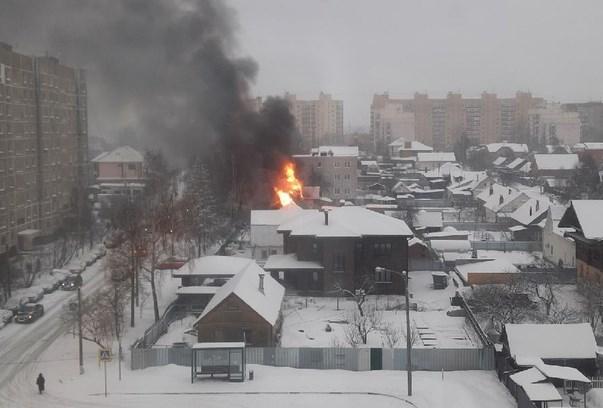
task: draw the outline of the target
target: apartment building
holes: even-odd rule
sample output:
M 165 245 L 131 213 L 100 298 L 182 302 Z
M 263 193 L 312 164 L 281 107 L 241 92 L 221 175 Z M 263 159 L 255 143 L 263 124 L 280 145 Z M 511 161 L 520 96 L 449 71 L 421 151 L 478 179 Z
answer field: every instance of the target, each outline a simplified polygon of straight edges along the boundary
M 88 165 L 87 152 L 87 131 L 86 78 L 83 70 L 63 65 L 54 57 L 35 57 L 16 53 L 9 44 L 0 43 L 0 253 L 16 247 L 18 234 L 27 230 L 42 235 L 50 235 L 63 224 L 66 216 L 74 214 L 84 196 Z
M 563 104 L 562 109 L 569 112 L 577 112 L 579 116 L 581 125 L 581 142 L 599 142 L 603 140 L 603 102 L 587 102 L 585 103 L 579 103 Z
M 355 197 L 358 186 L 358 160 L 359 152 L 357 146 L 321 146 L 317 148 L 311 149 L 310 154 L 298 155 L 293 156 L 296 163 L 297 173 L 302 180 L 304 185 L 311 186 L 320 186 L 320 196 L 327 197 L 333 199 L 351 199 Z
M 302 100 L 297 98 L 296 95 L 287 93 L 284 97 L 289 101 L 291 112 L 295 119 L 296 127 L 302 138 L 303 147 L 306 149 L 317 147 L 321 145 L 342 143 L 343 139 L 343 100 L 334 100 L 330 94 L 326 94 L 321 92 L 317 100 Z
M 414 140 L 434 147 L 436 151 L 450 151 L 458 140 L 464 135 L 481 144 L 485 144 L 505 140 L 528 140 L 528 110 L 544 105 L 543 99 L 534 97 L 529 93 L 519 92 L 512 98 L 499 98 L 496 94 L 484 92 L 479 98 L 464 98 L 461 94 L 449 92 L 445 98 L 431 98 L 426 94 L 416 93 L 412 99 L 392 99 L 388 94 L 374 95 L 371 107 L 371 137 L 377 153 L 386 154 L 387 145 L 397 138 L 395 134 L 388 133 L 388 129 L 394 129 L 391 118 L 392 112 L 396 113 L 395 118 L 401 118 L 405 114 L 414 114 Z M 407 124 L 411 120 L 406 118 Z
M 528 117 L 530 142 L 543 145 L 559 143 L 572 146 L 580 142 L 581 124 L 579 113 L 575 111 L 565 111 L 560 104 L 547 104 L 546 106 L 529 110 Z

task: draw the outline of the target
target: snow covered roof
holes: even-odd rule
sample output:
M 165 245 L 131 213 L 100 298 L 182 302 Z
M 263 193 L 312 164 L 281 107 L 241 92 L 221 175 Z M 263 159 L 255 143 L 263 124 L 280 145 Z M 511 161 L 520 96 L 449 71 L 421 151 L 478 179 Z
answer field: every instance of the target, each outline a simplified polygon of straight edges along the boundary
M 416 228 L 443 228 L 443 216 L 441 211 L 431 211 L 421 210 L 413 215 L 413 226 Z
M 422 151 L 429 152 L 433 151 L 433 148 L 422 143 L 417 141 L 408 141 L 403 138 L 399 138 L 394 141 L 387 146 L 393 147 L 397 147 L 399 151 L 401 150 Z
M 418 152 L 417 155 L 417 162 L 456 162 L 456 158 L 454 152 Z
M 263 268 L 266 270 L 276 270 L 299 269 L 317 269 L 321 270 L 324 269 L 320 263 L 312 261 L 299 261 L 296 254 L 279 254 L 277 255 L 271 255 L 267 260 Z
M 106 152 L 102 153 L 93 159 L 92 158 L 92 162 L 103 163 L 124 163 L 128 162 L 130 163 L 137 162 L 141 163 L 145 160 L 141 153 L 129 146 L 122 146 L 110 152 Z
M 252 260 L 247 258 L 224 256 L 206 256 L 190 260 L 177 270 L 173 272 L 173 277 L 191 276 L 189 275 L 230 277 L 235 275 L 249 266 L 249 264 L 255 262 Z
M 427 245 L 420 239 L 416 237 L 412 237 L 408 242 L 408 246 L 410 247 L 416 245 L 427 247 Z
M 525 226 L 531 225 L 535 221 L 546 213 L 551 203 L 548 197 L 540 195 L 532 195 L 524 204 L 517 208 L 514 212 L 510 214 L 510 217 Z
M 603 143 L 597 142 L 587 142 L 585 143 L 579 143 L 574 145 L 573 148 L 574 151 L 589 150 L 603 150 Z
M 561 401 L 563 400 L 561 396 L 553 384 L 548 382 L 543 383 L 527 384 L 523 386 L 523 388 L 530 401 Z
M 200 316 L 192 325 L 195 325 L 219 305 L 229 296 L 233 294 L 255 311 L 270 324 L 274 325 L 278 319 L 285 290 L 283 286 L 281 285 L 252 260 L 247 259 L 248 263 L 246 267 L 222 286 L 218 290 L 214 296 L 207 305 Z M 264 291 L 259 290 L 260 275 L 264 277 Z
M 510 375 L 510 379 L 517 384 L 521 386 L 538 382 L 545 381 L 546 377 L 542 373 L 541 371 L 534 367 L 533 367 L 526 370 Z
M 562 380 L 575 381 L 585 383 L 590 383 L 591 381 L 586 377 L 578 370 L 576 368 L 563 366 L 551 365 L 540 363 L 535 366 L 544 375 L 549 378 L 564 379 Z
M 531 356 L 546 359 L 596 359 L 596 341 L 591 327 L 587 322 L 577 324 L 506 324 L 505 329 L 511 357 L 520 356 Z
M 500 166 L 507 161 L 507 158 L 503 156 L 499 156 L 501 157 L 498 157 L 491 163 L 495 166 Z
M 333 237 L 391 236 L 403 236 L 410 237 L 414 235 L 404 221 L 381 214 L 358 206 L 345 206 L 324 208 L 329 213 L 326 217 L 323 211 L 313 210 L 306 210 L 302 215 L 280 225 L 277 230 L 280 232 L 289 231 L 291 236 L 315 236 L 320 238 Z M 324 222 L 328 216 L 328 225 Z
M 527 144 L 512 143 L 508 143 L 504 142 L 502 143 L 493 143 L 485 145 L 490 153 L 494 153 L 498 152 L 501 148 L 505 147 L 508 148 L 515 153 L 527 153 L 529 150 Z
M 456 269 L 461 276 L 466 280 L 468 280 L 468 273 L 520 273 L 519 269 L 507 260 L 503 258 L 498 258 L 496 259 L 490 259 L 482 261 L 472 262 L 464 264 L 456 265 Z
M 579 165 L 579 158 L 577 154 L 534 154 L 534 160 L 536 167 L 540 170 L 567 170 L 576 169 Z
M 506 165 L 507 168 L 511 170 L 515 170 L 521 167 L 526 161 L 526 159 L 522 158 L 517 158 L 515 159 Z
M 511 187 L 505 186 L 495 183 L 490 190 L 489 186 L 477 196 L 477 199 L 483 202 L 484 207 L 496 213 L 497 212 L 518 198 L 525 197 L 525 194 L 518 190 Z
M 559 227 L 574 228 L 581 231 L 585 238 L 595 240 L 603 240 L 603 217 L 600 216 L 603 212 L 603 200 L 572 200 L 570 206 L 564 214 L 559 224 Z M 570 216 L 572 212 L 575 213 L 576 218 L 579 225 L 574 225 L 574 223 Z
M 468 237 L 471 233 L 472 232 L 466 231 L 459 231 L 453 228 L 454 229 L 448 229 L 453 227 L 446 227 L 443 231 L 433 232 L 424 234 L 424 238 L 427 239 L 441 238 L 453 236 L 463 236 Z
M 430 245 L 435 251 L 448 253 L 451 252 L 471 252 L 471 245 L 470 241 L 466 240 L 441 240 L 431 240 Z
M 288 220 L 293 218 L 301 214 L 306 211 L 293 202 L 290 204 L 277 209 L 271 210 L 251 210 L 250 221 L 250 225 L 268 225 L 277 226 Z
M 311 153 L 313 155 L 343 156 L 351 156 L 358 157 L 359 153 L 359 149 L 358 146 L 320 146 L 316 148 L 312 148 Z

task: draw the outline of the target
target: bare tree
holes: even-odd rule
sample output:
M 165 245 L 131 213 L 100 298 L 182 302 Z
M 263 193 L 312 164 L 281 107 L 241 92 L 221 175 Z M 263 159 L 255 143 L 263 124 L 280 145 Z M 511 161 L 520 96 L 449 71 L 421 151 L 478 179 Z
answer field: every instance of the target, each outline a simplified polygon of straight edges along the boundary
M 596 282 L 593 280 L 585 280 L 579 284 L 578 289 L 582 296 L 580 303 L 583 314 L 590 324 L 594 331 L 596 331 L 603 318 L 603 284 Z
M 393 324 L 388 322 L 382 325 L 381 329 L 382 335 L 384 342 L 384 346 L 391 348 L 395 348 L 400 342 L 404 337 L 402 329 L 401 329 Z
M 410 342 L 411 346 L 417 344 L 420 338 L 419 333 L 414 322 L 411 322 L 410 327 L 410 335 L 408 335 L 405 328 L 402 328 L 401 331 L 402 335 L 405 340 L 410 336 Z
M 367 344 L 369 334 L 374 331 L 379 329 L 381 324 L 382 316 L 381 312 L 372 307 L 361 314 L 358 309 L 350 313 L 348 317 L 348 324 L 345 329 L 346 339 L 350 345 L 350 346 L 355 347 L 360 344 Z
M 335 285 L 335 289 L 339 292 L 351 297 L 355 301 L 358 312 L 361 317 L 365 315 L 364 306 L 368 295 L 374 291 L 374 282 L 366 276 L 357 287 L 357 288 L 353 290 L 347 289 L 342 286 L 338 281 Z
M 554 324 L 565 324 L 574 322 L 578 321 L 580 317 L 578 312 L 567 305 L 560 306 L 556 301 L 547 316 L 547 322 Z
M 553 273 L 546 273 L 544 274 L 540 274 L 534 278 L 529 278 L 526 280 L 527 286 L 531 294 L 535 296 L 540 302 L 544 306 L 546 315 L 548 317 L 550 316 L 552 307 L 557 303 L 555 286 L 553 285 L 558 281 Z

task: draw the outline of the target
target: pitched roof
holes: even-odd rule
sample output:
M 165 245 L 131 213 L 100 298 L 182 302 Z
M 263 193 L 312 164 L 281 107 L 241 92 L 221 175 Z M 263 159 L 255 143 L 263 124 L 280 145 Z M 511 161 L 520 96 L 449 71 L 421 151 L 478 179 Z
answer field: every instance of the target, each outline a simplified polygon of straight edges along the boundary
M 515 159 L 506 165 L 507 168 L 512 170 L 516 170 L 523 166 L 526 162 L 526 159 L 522 158 L 517 158 Z
M 531 225 L 533 223 L 543 216 L 548 210 L 548 209 L 551 204 L 549 197 L 538 195 L 536 196 L 532 196 L 522 205 L 509 215 L 510 217 L 525 226 Z
M 330 237 L 351 237 L 374 236 L 403 236 L 410 237 L 414 235 L 404 221 L 391 217 L 357 206 L 344 206 L 324 208 L 328 213 L 328 225 L 325 224 L 325 215 L 322 211 L 314 210 L 308 210 L 298 217 L 285 222 L 278 227 L 278 232 L 290 231 L 291 236 L 313 236 L 321 238 Z
M 519 269 L 507 260 L 503 258 L 498 258 L 496 259 L 489 259 L 482 261 L 473 262 L 457 265 L 455 267 L 458 273 L 466 280 L 468 280 L 468 274 L 471 273 L 520 273 Z
M 492 186 L 492 194 L 490 188 L 488 187 L 477 196 L 477 199 L 483 202 L 484 207 L 496 213 L 515 200 L 527 197 L 524 193 L 514 188 L 495 183 Z
M 498 152 L 501 148 L 505 147 L 516 153 L 527 153 L 529 150 L 527 144 L 511 143 L 504 142 L 500 143 L 493 143 L 485 145 L 490 153 L 494 153 Z
M 443 228 L 443 216 L 441 211 L 431 211 L 421 210 L 413 215 L 413 226 L 416 228 L 426 227 L 435 228 Z
M 491 163 L 495 166 L 500 166 L 505 163 L 508 159 L 506 157 L 502 156 L 498 157 Z
M 253 260 L 246 258 L 223 256 L 205 256 L 198 258 L 192 259 L 177 270 L 173 272 L 173 276 L 176 277 L 193 275 L 208 276 L 223 276 L 228 277 L 233 276 L 249 266 L 249 264 L 253 262 Z
M 431 240 L 430 245 L 432 249 L 438 252 L 447 252 L 445 253 L 454 252 L 467 253 L 471 251 L 471 245 L 470 241 L 461 239 L 448 239 L 450 240 L 442 239 L 442 240 L 439 239 L 435 240 Z
M 321 270 L 325 268 L 319 263 L 312 261 L 302 261 L 298 260 L 297 255 L 293 253 L 290 254 L 281 254 L 273 255 L 269 256 L 265 263 L 263 268 L 266 270 L 284 270 L 289 269 L 312 270 Z
M 222 286 L 218 290 L 207 305 L 200 316 L 193 324 L 194 326 L 208 314 L 222 303 L 222 301 L 232 294 L 236 295 L 240 299 L 261 316 L 265 320 L 273 326 L 278 319 L 285 291 L 284 287 L 280 284 L 268 274 L 252 260 L 248 260 L 247 266 Z M 259 288 L 260 275 L 264 276 L 264 289 L 262 293 Z
M 422 143 L 417 141 L 408 141 L 403 138 L 399 138 L 388 145 L 391 147 L 398 147 L 397 151 L 398 150 L 422 151 L 428 152 L 432 152 L 433 148 Z M 407 144 L 410 143 L 410 145 Z
M 535 154 L 534 159 L 536 166 L 539 170 L 567 170 L 576 169 L 579 165 L 579 158 L 577 154 Z
M 585 238 L 595 240 L 603 240 L 603 217 L 600 216 L 603 212 L 603 200 L 572 200 L 570 207 L 567 209 L 558 225 L 559 227 L 572 228 L 582 232 Z M 575 214 L 576 220 L 573 219 L 573 214 Z
M 277 209 L 269 210 L 252 210 L 250 217 L 250 225 L 268 225 L 277 226 L 286 221 L 302 214 L 306 211 L 293 202 L 290 204 Z
M 141 153 L 129 146 L 122 146 L 110 152 L 106 152 L 102 153 L 92 160 L 93 162 L 104 163 L 115 163 L 138 162 L 142 163 L 144 161 L 144 157 Z
M 587 322 L 577 324 L 506 324 L 505 329 L 511 357 L 524 356 L 537 357 L 543 359 L 595 359 L 597 347 L 591 326 Z

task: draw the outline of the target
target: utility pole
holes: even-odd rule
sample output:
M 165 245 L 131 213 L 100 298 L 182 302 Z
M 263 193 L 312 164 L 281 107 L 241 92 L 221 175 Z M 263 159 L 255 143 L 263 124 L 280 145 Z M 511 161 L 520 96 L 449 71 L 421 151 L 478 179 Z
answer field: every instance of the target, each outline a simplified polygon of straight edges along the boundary
M 82 288 L 78 287 L 77 292 L 78 303 L 77 307 L 78 317 L 78 335 L 79 353 L 79 357 L 80 375 L 84 374 L 83 355 L 83 346 L 82 327 L 82 323 L 81 300 L 81 289 Z

